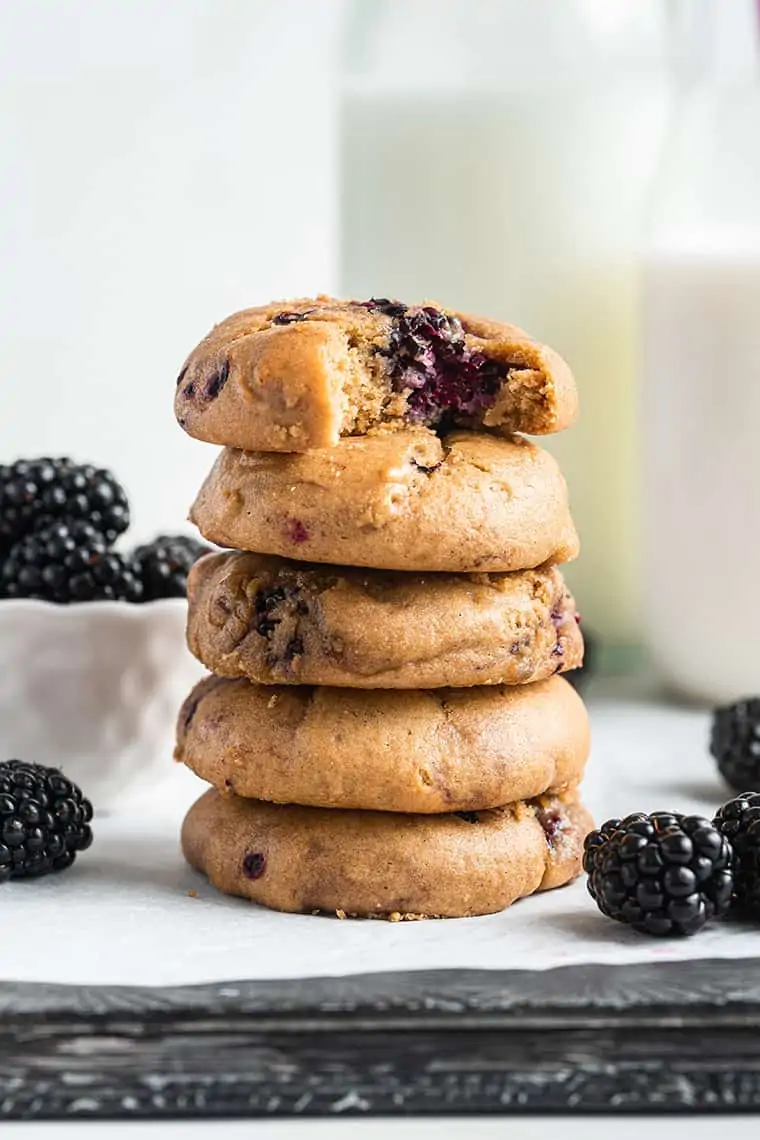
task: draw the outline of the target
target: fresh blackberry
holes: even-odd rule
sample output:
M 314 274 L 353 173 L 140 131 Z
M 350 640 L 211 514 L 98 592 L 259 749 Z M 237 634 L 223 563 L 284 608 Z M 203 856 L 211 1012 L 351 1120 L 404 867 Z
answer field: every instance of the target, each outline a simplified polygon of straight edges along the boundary
M 12 548 L 8 557 L 0 569 L 0 596 L 7 598 L 33 598 L 59 603 L 107 600 L 141 601 L 143 589 L 136 562 L 111 550 L 105 537 L 86 522 L 72 521 L 56 523 L 25 537 Z
M 13 759 L 0 764 L 0 883 L 12 879 L 35 877 L 67 868 L 74 862 L 77 853 L 88 849 L 93 839 L 89 824 L 92 817 L 92 805 L 83 796 L 81 790 L 57 769 Z
M 710 743 L 710 750 L 717 763 L 720 772 L 730 787 L 737 792 L 747 788 L 760 791 L 760 697 L 742 700 L 716 709 L 713 714 Z
M 110 544 L 129 526 L 129 507 L 125 491 L 110 471 L 89 464 L 77 465 L 69 458 L 45 458 L 21 459 L 12 464 L 0 466 L 0 546 L 4 551 L 30 533 L 57 520 L 82 520 L 94 526 Z
M 714 824 L 731 845 L 734 852 L 734 902 L 739 909 L 760 917 L 760 792 L 747 792 L 724 804 L 715 815 Z
M 211 548 L 191 537 L 180 535 L 160 535 L 151 542 L 137 547 L 132 555 L 138 567 L 143 589 L 143 602 L 172 597 L 182 597 L 186 596 L 187 576 L 192 565 L 203 555 L 210 552 Z
M 588 875 L 588 889 L 602 913 L 639 931 L 657 936 L 695 934 L 707 921 L 725 914 L 730 905 L 733 887 L 731 846 L 720 830 L 706 819 L 666 812 L 637 813 L 620 820 L 610 820 L 587 836 L 584 847 L 584 868 Z

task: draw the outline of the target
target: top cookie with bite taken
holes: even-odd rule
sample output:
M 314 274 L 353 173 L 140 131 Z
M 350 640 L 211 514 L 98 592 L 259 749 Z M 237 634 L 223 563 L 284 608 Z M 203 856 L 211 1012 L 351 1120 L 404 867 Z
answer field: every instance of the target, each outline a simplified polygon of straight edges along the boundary
M 180 425 L 194 438 L 251 451 L 301 451 L 335 446 L 341 437 L 420 426 L 447 431 L 454 427 L 499 429 L 506 433 L 550 434 L 567 428 L 577 416 L 578 400 L 573 375 L 562 357 L 515 326 L 426 304 L 412 306 L 385 299 L 346 301 L 322 297 L 279 302 L 238 312 L 216 325 L 187 358 L 176 383 L 175 410 Z

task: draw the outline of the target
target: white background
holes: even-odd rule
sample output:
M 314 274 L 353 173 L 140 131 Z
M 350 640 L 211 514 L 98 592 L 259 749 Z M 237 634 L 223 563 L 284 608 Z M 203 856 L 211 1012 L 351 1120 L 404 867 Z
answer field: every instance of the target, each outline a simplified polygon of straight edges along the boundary
M 0 0 L 0 463 L 23 455 L 64 454 L 113 466 L 134 500 L 135 537 L 182 526 L 190 503 L 215 454 L 213 448 L 184 438 L 172 415 L 173 383 L 185 356 L 213 323 L 235 309 L 277 297 L 334 288 L 334 129 L 330 105 L 337 62 L 338 0 L 71 0 Z

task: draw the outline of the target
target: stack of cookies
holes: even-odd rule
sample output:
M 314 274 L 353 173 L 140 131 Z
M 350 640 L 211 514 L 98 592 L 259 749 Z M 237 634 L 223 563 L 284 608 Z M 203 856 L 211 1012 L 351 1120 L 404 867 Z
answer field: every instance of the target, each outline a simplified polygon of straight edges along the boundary
M 520 897 L 564 884 L 579 874 L 583 840 L 592 823 L 576 794 L 590 748 L 583 702 L 560 674 L 581 665 L 583 646 L 574 603 L 556 566 L 578 553 L 564 480 L 553 458 L 518 433 L 541 434 L 563 429 L 576 417 L 577 397 L 571 372 L 558 356 L 514 327 L 429 306 L 412 307 L 382 299 L 351 303 L 321 297 L 246 310 L 220 323 L 191 354 L 178 379 L 175 414 L 190 435 L 224 447 L 193 505 L 191 517 L 207 540 L 228 549 L 200 560 L 189 576 L 188 642 L 192 651 L 212 673 L 189 694 L 178 720 L 177 757 L 212 785 L 186 816 L 181 839 L 186 858 L 222 891 L 288 911 L 397 918 L 474 915 L 502 910 Z

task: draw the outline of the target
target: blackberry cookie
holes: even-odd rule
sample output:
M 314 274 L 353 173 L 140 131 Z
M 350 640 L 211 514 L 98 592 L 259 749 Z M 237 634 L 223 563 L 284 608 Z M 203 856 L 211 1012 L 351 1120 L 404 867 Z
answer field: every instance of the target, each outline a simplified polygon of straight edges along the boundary
M 513 326 L 428 305 L 412 306 L 389 300 L 343 301 L 323 297 L 281 302 L 236 313 L 217 325 L 189 356 L 177 379 L 175 411 L 180 424 L 190 435 L 206 441 L 256 451 L 303 451 L 334 446 L 341 436 L 362 435 L 379 426 L 404 429 L 410 425 L 487 427 L 538 434 L 560 431 L 575 421 L 578 395 L 570 369 L 558 355 Z
M 191 517 L 207 540 L 223 547 L 257 551 L 311 561 L 414 571 L 511 571 L 571 560 L 578 553 L 578 541 L 569 510 L 566 484 L 552 455 L 519 436 L 508 438 L 457 431 L 442 438 L 424 429 L 342 439 L 336 447 L 300 455 L 223 450 L 192 507 Z
M 178 719 L 176 758 L 217 788 L 246 798 L 327 808 L 359 808 L 391 812 L 427 814 L 482 810 L 562 789 L 580 782 L 589 751 L 589 725 L 584 705 L 570 685 L 559 677 L 530 686 L 410 691 L 360 691 L 322 687 L 262 687 L 248 682 L 210 677 L 197 684 L 183 706 Z
M 242 896 L 274 909 L 292 912 L 333 912 L 341 916 L 404 918 L 472 916 L 500 911 L 521 897 L 563 885 L 580 874 L 584 837 L 594 823 L 571 791 L 566 797 L 547 797 L 485 812 L 426 816 L 276 805 L 219 793 L 211 788 L 190 809 L 182 828 L 182 847 L 187 860 L 225 894 Z
M 224 677 L 245 677 L 263 684 L 318 684 L 362 689 L 464 687 L 487 684 L 527 684 L 576 667 L 582 662 L 583 646 L 574 603 L 557 568 L 546 568 L 509 574 L 474 574 L 470 575 L 394 573 L 299 563 L 252 553 L 222 552 L 198 560 L 188 576 L 188 646 L 210 671 Z

